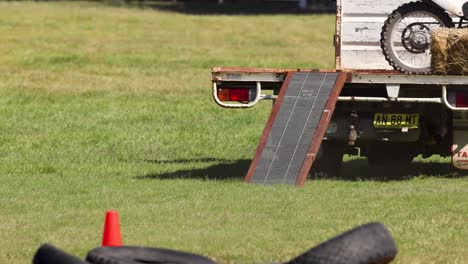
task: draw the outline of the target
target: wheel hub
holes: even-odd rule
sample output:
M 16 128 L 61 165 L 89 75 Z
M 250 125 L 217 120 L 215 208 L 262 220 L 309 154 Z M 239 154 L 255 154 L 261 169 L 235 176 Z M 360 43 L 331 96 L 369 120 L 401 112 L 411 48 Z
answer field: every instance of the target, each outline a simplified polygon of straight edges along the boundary
M 410 42 L 413 48 L 417 49 L 418 50 L 423 50 L 427 48 L 429 44 L 427 34 L 424 33 L 426 32 L 419 31 L 417 32 L 415 32 L 411 35 Z
M 407 26 L 404 30 L 402 34 L 402 44 L 405 49 L 409 52 L 416 54 L 423 53 L 427 51 L 430 47 L 431 40 L 430 35 L 430 28 L 425 25 L 421 23 L 415 23 Z

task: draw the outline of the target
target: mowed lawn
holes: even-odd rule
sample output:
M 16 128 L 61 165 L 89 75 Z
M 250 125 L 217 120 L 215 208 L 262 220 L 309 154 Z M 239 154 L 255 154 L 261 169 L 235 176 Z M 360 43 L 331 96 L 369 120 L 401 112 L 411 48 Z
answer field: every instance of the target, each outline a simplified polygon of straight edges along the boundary
M 210 66 L 333 68 L 333 51 L 334 15 L 269 15 L 251 16 L 229 15 L 193 15 L 146 9 L 107 6 L 82 2 L 0 2 L 0 263 L 30 263 L 35 250 L 43 243 L 48 242 L 81 257 L 100 244 L 105 210 L 119 210 L 124 244 L 172 248 L 207 255 L 222 263 L 266 263 L 270 261 L 285 261 L 320 242 L 357 225 L 380 220 L 390 229 L 400 247 L 397 263 L 468 263 L 468 178 L 448 171 L 448 159 L 435 158 L 432 162 L 417 161 L 407 175 L 386 180 L 367 168 L 365 160 L 349 160 L 344 169 L 349 178 L 312 180 L 303 188 L 281 186 L 271 187 L 246 185 L 241 183 L 272 105 L 266 102 L 251 110 L 227 110 L 216 107 L 210 96 Z

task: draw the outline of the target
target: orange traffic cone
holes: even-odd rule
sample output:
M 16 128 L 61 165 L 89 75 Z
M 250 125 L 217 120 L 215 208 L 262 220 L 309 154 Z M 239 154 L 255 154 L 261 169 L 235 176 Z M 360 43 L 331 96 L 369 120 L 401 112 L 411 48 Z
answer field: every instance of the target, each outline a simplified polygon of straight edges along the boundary
M 102 246 L 116 247 L 121 246 L 122 246 L 122 241 L 120 229 L 119 219 L 117 211 L 107 211 L 106 214 L 104 229 L 102 241 Z

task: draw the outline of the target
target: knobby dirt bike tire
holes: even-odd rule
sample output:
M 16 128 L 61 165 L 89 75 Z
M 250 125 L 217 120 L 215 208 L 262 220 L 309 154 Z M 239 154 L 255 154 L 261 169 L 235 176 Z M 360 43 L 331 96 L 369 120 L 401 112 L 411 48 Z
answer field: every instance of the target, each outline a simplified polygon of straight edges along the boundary
M 170 264 L 217 264 L 210 259 L 199 255 L 166 249 L 142 247 L 130 246 L 123 246 L 121 247 L 99 247 L 92 250 L 87 254 L 86 260 L 94 264 L 136 264 L 147 263 Z
M 417 12 L 430 13 L 442 23 L 441 27 L 454 27 L 453 21 L 446 12 L 436 6 L 422 2 L 411 2 L 401 6 L 390 15 L 383 26 L 381 34 L 381 47 L 385 58 L 394 69 L 409 74 L 430 74 L 432 71 L 430 66 L 427 68 L 413 68 L 402 64 L 394 52 L 391 48 L 391 34 L 394 28 L 400 20 L 401 18 L 410 13 Z
M 75 256 L 69 254 L 49 244 L 43 244 L 37 251 L 33 258 L 32 264 L 90 264 L 82 260 Z
M 327 241 L 313 248 L 301 255 L 284 264 L 383 264 L 388 263 L 394 259 L 397 253 L 397 247 L 392 237 L 387 229 L 380 223 L 371 223 L 353 229 Z M 136 264 L 147 263 L 170 264 L 217 264 L 208 258 L 199 255 L 171 250 L 155 248 L 125 246 L 121 247 L 99 247 L 94 249 L 89 252 L 86 258 L 87 262 L 60 250 L 48 244 L 40 246 L 33 259 L 33 264 Z
M 385 264 L 390 262 L 396 257 L 397 249 L 395 242 L 389 232 L 382 223 L 369 223 L 346 232 L 315 247 L 284 264 Z

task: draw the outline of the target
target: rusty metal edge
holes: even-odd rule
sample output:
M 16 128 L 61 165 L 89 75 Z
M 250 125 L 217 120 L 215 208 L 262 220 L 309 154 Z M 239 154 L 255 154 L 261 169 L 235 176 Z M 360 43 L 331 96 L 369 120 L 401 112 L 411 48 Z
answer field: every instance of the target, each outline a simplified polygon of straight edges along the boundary
M 337 71 L 332 69 L 328 70 L 314 69 L 288 68 L 254 68 L 232 67 L 212 67 L 211 70 L 212 73 L 277 73 L 300 72 L 333 72 Z
M 232 67 L 213 67 L 211 70 L 212 74 L 221 73 L 240 73 L 238 74 L 245 73 L 247 74 L 252 73 L 262 73 L 285 74 L 291 72 L 344 72 L 356 74 L 371 74 L 394 75 L 408 75 L 395 70 L 375 69 L 370 70 L 368 69 L 306 69 L 298 68 L 294 69 L 282 68 L 254 68 Z
M 250 183 L 253 177 L 255 169 L 258 163 L 259 162 L 269 134 L 273 126 L 275 120 L 277 116 L 286 92 L 288 86 L 295 72 L 289 72 L 287 75 L 285 80 L 282 86 L 279 94 L 276 100 L 271 113 L 269 117 L 266 125 L 263 131 L 253 159 L 246 176 L 244 180 L 245 183 Z
M 341 72 L 338 77 L 335 83 L 332 93 L 331 93 L 326 105 L 324 111 L 328 110 L 329 111 L 327 115 L 323 114 L 322 115 L 314 135 L 310 146 L 296 182 L 296 186 L 302 187 L 305 183 L 309 172 L 312 167 L 314 160 L 315 162 L 316 155 L 319 149 L 321 141 L 322 141 L 331 118 L 335 109 L 336 103 L 343 87 L 349 78 L 350 73 Z

